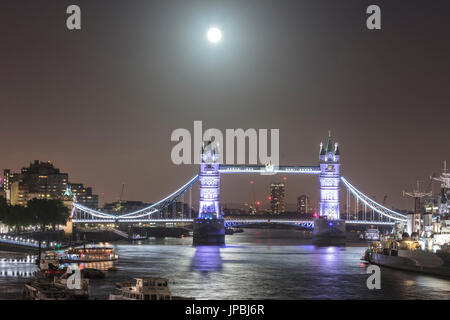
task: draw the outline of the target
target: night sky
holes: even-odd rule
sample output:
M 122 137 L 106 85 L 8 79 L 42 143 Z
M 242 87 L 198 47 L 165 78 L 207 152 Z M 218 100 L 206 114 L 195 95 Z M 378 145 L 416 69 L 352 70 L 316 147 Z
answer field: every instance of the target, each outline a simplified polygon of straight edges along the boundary
M 0 101 L 1 111 L 0 168 L 20 169 L 34 159 L 51 160 L 64 172 L 69 172 L 69 181 L 92 186 L 96 194 L 104 193 L 106 202 L 116 200 L 120 193 L 122 181 L 126 182 L 124 198 L 131 200 L 156 201 L 190 179 L 199 169 L 194 165 L 177 166 L 171 163 L 170 152 L 175 143 L 170 141 L 171 132 L 179 127 L 193 130 L 193 120 L 203 120 L 203 128 L 280 128 L 280 164 L 317 165 L 320 141 L 325 142 L 329 129 L 340 144 L 343 175 L 367 195 L 388 196 L 387 206 L 412 208 L 412 199 L 402 199 L 402 190 L 414 189 L 417 178 L 428 188 L 430 174 L 441 171 L 444 159 L 450 162 L 450 5 L 449 0 L 411 1 L 267 1 L 263 0 L 217 1 L 164 0 L 158 1 L 13 1 L 0 2 Z M 254 180 L 257 199 L 267 203 L 269 183 L 283 177 L 239 176 L 222 176 L 221 201 L 229 203 L 250 201 L 250 180 Z M 305 193 L 318 200 L 318 176 L 288 176 L 287 187 L 288 202 L 293 203 L 298 195 Z M 68 31 L 66 27 L 66 7 L 77 3 L 82 9 L 82 31 Z M 366 8 L 372 4 L 380 5 L 382 12 L 382 30 L 370 31 L 366 29 Z M 225 40 L 215 48 L 205 41 L 205 32 L 211 24 L 221 26 Z

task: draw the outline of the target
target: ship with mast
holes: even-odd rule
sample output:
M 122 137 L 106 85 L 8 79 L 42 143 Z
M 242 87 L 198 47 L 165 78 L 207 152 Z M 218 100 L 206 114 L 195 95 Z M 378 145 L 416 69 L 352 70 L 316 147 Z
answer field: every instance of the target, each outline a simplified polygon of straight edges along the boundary
M 408 213 L 406 229 L 403 233 L 384 236 L 381 241 L 372 243 L 366 251 L 364 255 L 364 259 L 371 263 L 387 267 L 410 271 L 414 271 L 448 277 L 450 277 L 450 223 L 449 206 L 450 174 L 447 170 L 446 161 L 444 161 L 444 168 L 442 174 L 438 177 L 430 177 L 432 181 L 436 181 L 441 182 L 439 197 L 439 205 L 436 209 L 431 200 L 425 205 L 423 199 L 432 197 L 432 191 L 428 192 L 420 191 L 418 182 L 417 189 L 411 192 L 403 192 L 403 196 L 409 196 L 414 198 L 414 211 Z

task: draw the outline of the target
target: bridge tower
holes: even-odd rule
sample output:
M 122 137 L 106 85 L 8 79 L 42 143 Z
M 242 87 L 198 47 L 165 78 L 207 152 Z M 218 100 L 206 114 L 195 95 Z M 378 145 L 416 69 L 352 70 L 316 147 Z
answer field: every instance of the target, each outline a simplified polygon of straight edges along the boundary
M 333 146 L 331 132 L 330 131 L 325 149 L 322 142 L 320 145 L 319 164 L 320 169 L 319 180 L 319 190 L 320 194 L 319 209 L 319 218 L 314 221 L 313 243 L 321 245 L 345 245 L 345 221 L 340 219 L 339 187 L 340 181 L 340 153 L 337 141 Z
M 340 176 L 340 155 L 338 143 L 332 144 L 331 132 L 330 132 L 325 150 L 321 142 L 320 147 L 319 164 L 321 172 L 319 176 L 320 199 L 319 208 L 319 212 L 320 216 L 327 217 L 328 220 L 340 220 L 339 190 Z
M 213 244 L 222 245 L 225 241 L 225 235 L 224 220 L 221 216 L 219 199 L 220 181 L 219 165 L 218 160 L 219 156 L 217 151 L 212 142 L 210 141 L 205 144 L 202 149 L 200 169 L 199 179 L 200 187 L 199 214 L 197 219 L 194 219 L 193 240 L 193 245 L 209 245 Z
M 208 144 L 202 148 L 200 171 L 199 178 L 200 190 L 199 213 L 199 218 L 206 219 L 216 219 L 220 218 L 220 207 L 219 202 L 220 184 L 219 163 L 217 162 L 218 156 L 216 149 L 213 148 L 211 142 L 208 142 Z

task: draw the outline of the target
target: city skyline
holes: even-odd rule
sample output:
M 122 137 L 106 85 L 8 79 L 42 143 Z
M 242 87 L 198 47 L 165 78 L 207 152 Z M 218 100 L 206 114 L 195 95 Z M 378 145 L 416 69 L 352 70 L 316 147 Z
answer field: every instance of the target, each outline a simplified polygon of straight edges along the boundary
M 23 167 L 19 170 L 3 169 L 3 175 L 0 179 L 0 183 L 1 191 L 9 191 L 10 195 L 4 194 L 9 202 L 13 205 L 17 204 L 19 196 L 24 198 L 20 202 L 21 205 L 25 205 L 27 201 L 34 197 L 42 198 L 61 199 L 67 197 L 75 197 L 77 202 L 90 208 L 102 208 L 109 212 L 114 212 L 113 207 L 124 205 L 131 205 L 128 211 L 135 209 L 141 209 L 152 204 L 137 200 L 131 200 L 123 198 L 123 193 L 125 189 L 125 183 L 122 184 L 122 191 L 115 201 L 111 202 L 99 202 L 99 196 L 93 192 L 92 187 L 85 186 L 83 183 L 69 181 L 69 173 L 61 173 L 59 168 L 55 167 L 50 160 L 46 161 L 34 160 L 30 162 L 28 167 Z M 285 185 L 287 178 L 285 175 L 281 180 L 284 182 L 272 183 L 266 187 L 270 188 L 267 193 L 267 204 L 258 197 L 256 199 L 254 194 L 249 194 L 249 200 L 239 204 L 228 201 L 221 204 L 224 208 L 240 208 L 244 211 L 256 206 L 257 210 L 269 211 L 271 203 L 273 202 L 272 191 L 273 185 L 282 186 L 283 190 L 283 201 L 284 203 Z M 277 213 L 287 211 L 292 212 L 299 211 L 296 203 L 288 203 L 281 205 L 287 209 Z M 318 211 L 317 206 L 312 206 L 308 203 L 305 209 Z M 254 180 L 250 180 L 250 184 L 254 186 Z M 29 174 L 31 174 L 31 177 L 24 177 Z M 197 207 L 194 202 L 192 207 Z M 52 175 L 51 179 L 48 175 Z
M 311 180 L 311 177 L 302 175 L 302 177 L 291 176 L 288 178 L 280 174 L 273 176 L 262 176 L 256 175 L 247 181 L 248 187 L 242 186 L 241 190 L 246 190 L 241 194 L 245 194 L 240 202 L 233 199 L 221 199 L 221 204 L 225 207 L 229 206 L 233 207 L 237 204 L 240 206 L 247 205 L 254 207 L 258 201 L 257 207 L 265 210 L 269 210 L 272 202 L 270 187 L 277 180 L 284 182 L 277 182 L 288 186 L 287 180 L 306 178 Z M 149 195 L 150 199 L 140 199 L 127 197 L 127 195 L 122 188 L 123 182 L 121 182 L 117 195 L 111 195 L 110 199 L 102 192 L 95 190 L 95 187 L 87 187 L 98 199 L 99 208 L 102 208 L 104 204 L 117 202 L 120 198 L 123 201 L 139 201 L 145 203 L 152 203 L 159 199 Z M 290 200 L 286 200 L 286 211 L 294 212 L 297 205 L 297 201 L 299 196 L 305 193 L 305 190 L 300 189 L 291 189 L 287 188 L 285 198 Z M 402 198 L 405 205 L 397 207 L 386 202 L 388 195 L 381 196 L 381 193 L 379 198 L 377 195 L 372 195 L 372 199 L 381 201 L 382 198 L 384 204 L 393 209 L 406 210 L 412 211 L 414 207 L 414 202 L 406 196 Z M 440 184 L 436 182 L 432 182 L 430 178 L 430 181 L 419 181 L 420 190 L 427 191 L 432 191 L 434 198 L 438 198 L 440 190 Z M 309 208 L 313 211 L 318 212 L 319 203 L 318 200 L 319 196 L 318 192 L 309 190 L 308 198 L 311 198 Z M 78 188 L 86 183 L 77 181 L 68 183 L 73 188 Z M 197 191 L 192 195 L 193 207 L 197 207 L 198 198 Z M 9 168 L 5 170 L 11 170 L 11 174 L 17 174 L 21 171 Z M 406 190 L 417 189 L 417 184 Z M 259 193 L 255 195 L 255 186 L 257 186 Z M 54 165 L 52 161 L 48 160 L 41 163 L 50 163 Z M 31 166 L 35 161 L 41 160 L 34 160 L 29 162 Z M 194 186 L 194 190 L 198 188 L 198 186 Z M 294 183 L 294 188 L 298 185 Z M 343 193 L 342 187 L 340 193 Z M 343 202 L 340 206 L 344 206 Z M 264 180 L 256 183 L 259 180 Z M 21 169 L 26 168 L 22 166 Z
M 206 128 L 280 128 L 280 163 L 288 165 L 317 165 L 318 147 L 330 129 L 340 145 L 342 156 L 342 173 L 362 190 L 381 199 L 388 194 L 388 206 L 412 209 L 412 200 L 402 197 L 402 191 L 414 188 L 418 177 L 427 188 L 430 175 L 441 172 L 443 160 L 450 160 L 450 151 L 445 146 L 450 139 L 448 98 L 449 44 L 445 40 L 447 20 L 444 10 L 421 8 L 416 0 L 403 5 L 380 1 L 384 13 L 382 32 L 371 32 L 365 28 L 365 4 L 353 0 L 346 4 L 291 2 L 273 11 L 266 1 L 214 3 L 135 2 L 126 5 L 114 3 L 104 10 L 106 2 L 82 3 L 83 25 L 79 32 L 69 32 L 65 27 L 65 4 L 47 2 L 49 6 L 31 5 L 30 10 L 23 12 L 17 3 L 2 4 L 8 15 L 1 18 L 5 25 L 0 34 L 7 49 L 0 52 L 0 58 L 4 65 L 0 83 L 5 90 L 2 99 L 3 117 L 0 167 L 16 170 L 34 159 L 51 161 L 78 181 L 93 187 L 95 194 L 105 194 L 105 202 L 115 201 L 125 180 L 127 199 L 152 202 L 168 194 L 198 172 L 196 165 L 176 166 L 170 162 L 170 133 L 177 128 L 191 129 L 194 120 L 203 120 Z M 255 183 L 255 193 L 266 203 L 267 188 L 273 177 L 223 177 L 221 198 L 226 202 L 244 202 L 250 192 L 235 190 L 234 184 L 245 186 L 251 178 Z M 313 202 L 317 202 L 317 177 L 290 177 L 287 182 L 287 203 L 293 203 L 298 194 L 291 189 L 310 194 Z M 212 23 L 219 23 L 224 33 L 224 41 L 220 48 L 210 48 L 204 41 L 204 31 Z M 426 19 L 426 24 L 414 23 Z

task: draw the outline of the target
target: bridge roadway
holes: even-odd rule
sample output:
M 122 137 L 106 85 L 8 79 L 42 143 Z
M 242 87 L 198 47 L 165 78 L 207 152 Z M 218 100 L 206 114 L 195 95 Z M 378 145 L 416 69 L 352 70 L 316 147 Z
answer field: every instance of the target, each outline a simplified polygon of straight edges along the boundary
M 5 235 L 0 235 L 0 250 L 11 251 L 28 251 L 32 250 L 37 251 L 39 250 L 39 242 L 35 240 L 20 237 L 16 237 L 4 234 Z M 41 250 L 49 249 L 45 241 L 44 240 L 41 244 Z M 56 245 L 56 241 L 55 243 L 50 243 L 50 245 Z
M 236 165 L 219 165 L 219 173 L 223 174 L 240 173 L 249 173 L 253 174 L 257 173 L 270 174 L 276 174 L 280 173 L 289 174 L 320 174 L 321 171 L 319 166 L 283 166 L 273 167 L 272 169 L 268 169 L 268 167 L 255 165 L 254 166 Z
M 284 219 L 256 218 L 225 218 L 225 226 L 227 227 L 245 225 L 267 223 L 288 224 L 302 226 L 307 228 L 313 229 L 314 221 L 312 220 Z M 192 223 L 193 219 L 186 218 L 168 219 L 127 219 L 123 218 L 119 220 L 109 219 L 73 219 L 72 223 Z M 346 224 L 361 225 L 382 225 L 393 226 L 396 222 L 380 221 L 350 220 L 346 220 Z

